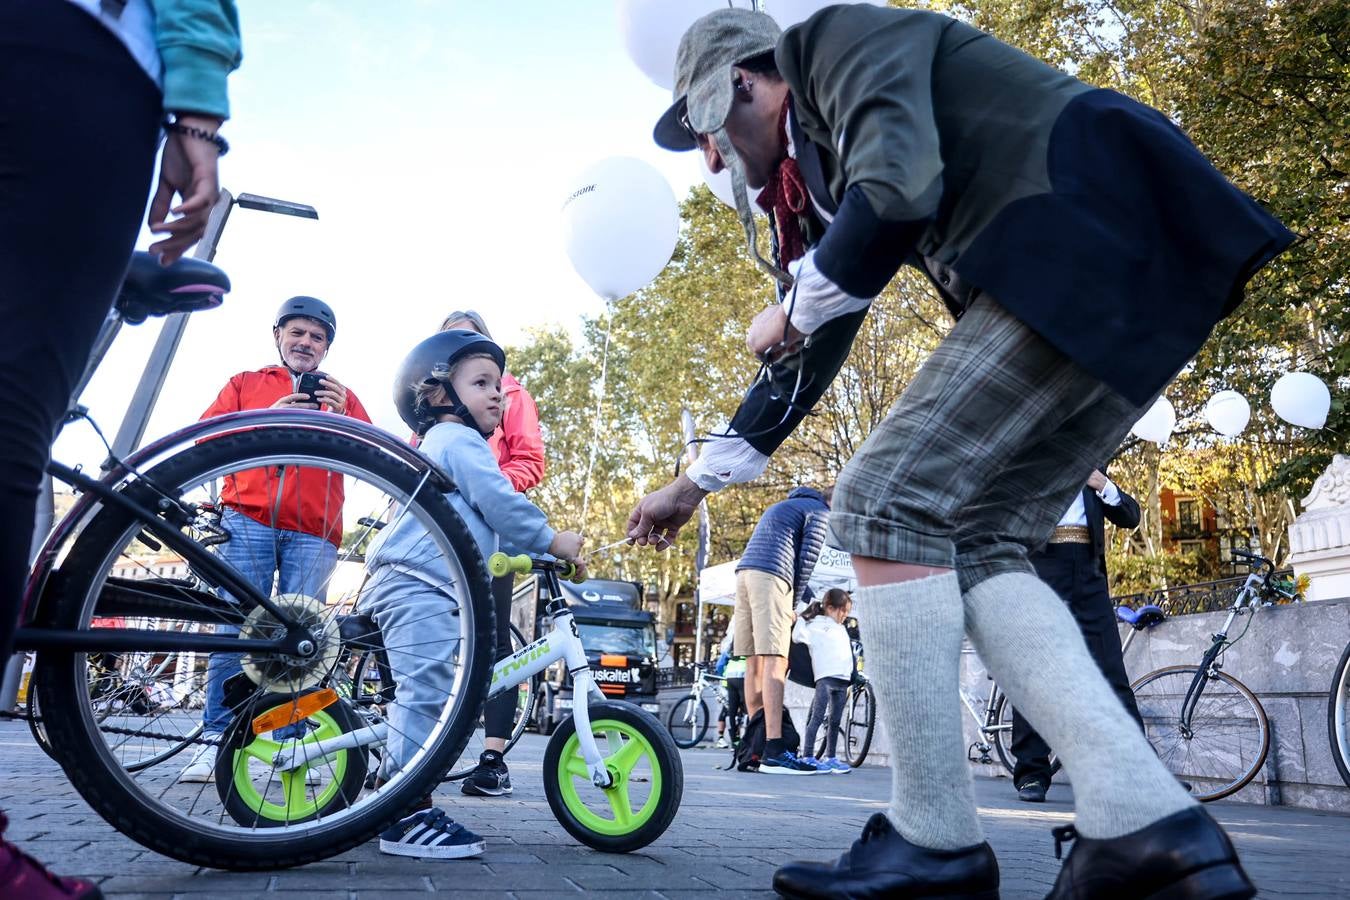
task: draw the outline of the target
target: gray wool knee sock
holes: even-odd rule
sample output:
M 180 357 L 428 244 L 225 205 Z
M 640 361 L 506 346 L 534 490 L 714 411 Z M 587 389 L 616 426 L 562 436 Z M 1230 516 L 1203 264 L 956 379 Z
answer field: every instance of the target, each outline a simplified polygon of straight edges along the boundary
M 1131 833 L 1196 803 L 1160 762 L 1090 656 L 1075 620 L 1052 588 L 1031 574 L 1007 573 L 987 579 L 965 593 L 966 630 L 985 665 L 1014 704 L 1037 729 L 1063 761 L 1073 783 L 1076 806 L 1076 829 L 1086 837 L 1104 839 Z
M 966 759 L 959 695 L 959 663 L 963 629 L 962 602 L 957 578 L 953 572 L 914 581 L 858 589 L 853 596 L 867 652 L 867 672 L 873 684 L 891 750 L 892 792 L 888 815 L 898 832 L 911 843 L 930 849 L 959 849 L 984 842 L 976 812 L 971 777 Z

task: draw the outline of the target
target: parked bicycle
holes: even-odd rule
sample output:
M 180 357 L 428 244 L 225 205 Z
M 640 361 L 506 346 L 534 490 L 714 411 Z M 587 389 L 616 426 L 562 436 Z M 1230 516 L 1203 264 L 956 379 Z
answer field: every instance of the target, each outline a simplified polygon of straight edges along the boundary
M 1234 549 L 1233 555 L 1246 561 L 1250 571 L 1229 609 L 1228 617 L 1197 664 L 1164 667 L 1144 675 L 1132 684 L 1147 736 L 1163 763 L 1181 780 L 1189 784 L 1193 796 L 1202 801 L 1215 800 L 1237 792 L 1253 780 L 1266 760 L 1270 739 L 1270 724 L 1264 709 L 1253 691 L 1222 669 L 1225 652 L 1246 634 L 1257 611 L 1264 606 L 1296 600 L 1296 591 L 1274 579 L 1274 563 L 1256 554 Z M 1242 632 L 1230 639 L 1229 633 L 1238 617 L 1248 618 Z M 1125 649 L 1135 632 L 1128 634 Z
M 729 701 L 725 686 L 726 679 L 710 672 L 706 663 L 695 663 L 695 680 L 690 687 L 690 692 L 675 703 L 667 715 L 666 726 L 676 745 L 682 749 L 693 748 L 702 742 L 706 736 L 710 722 L 709 707 L 704 695 L 711 690 L 719 710 L 726 709 Z
M 202 421 L 117 460 L 99 480 L 53 460 L 47 471 L 81 494 L 38 553 L 26 588 L 17 648 L 37 652 L 32 685 L 53 756 L 86 802 L 116 828 L 151 849 L 196 865 L 247 870 L 298 865 L 334 855 L 372 838 L 430 793 L 461 756 L 489 691 L 495 642 L 487 572 L 471 535 L 444 495 L 453 487 L 424 456 L 376 427 L 319 410 L 265 410 L 237 413 Z M 445 661 L 451 675 L 423 711 L 431 728 L 398 771 L 365 786 L 374 751 L 399 733 L 372 696 L 390 697 L 393 677 L 355 660 L 390 648 L 365 619 L 366 584 L 358 558 L 344 550 L 312 596 L 258 590 L 242 573 L 252 561 L 248 544 L 222 539 L 222 506 L 242 480 L 300 479 L 343 497 L 340 517 L 327 508 L 287 510 L 294 527 L 352 548 L 373 534 L 372 521 L 412 516 L 427 536 L 416 551 L 445 570 L 438 588 L 459 628 Z M 641 847 L 665 829 L 677 808 L 683 779 L 674 745 L 654 717 L 623 704 L 596 702 L 559 728 L 545 761 L 544 781 L 552 809 L 569 833 L 601 850 Z M 218 306 L 229 280 L 209 263 L 184 259 L 170 269 L 139 253 L 79 385 L 86 384 L 123 321 Z M 120 706 L 105 716 L 90 689 L 91 667 L 107 652 L 170 659 L 160 677 L 172 683 L 173 704 Z M 515 687 L 541 659 L 566 658 L 572 668 L 587 668 L 567 615 L 557 615 L 557 629 L 499 664 L 497 682 Z M 219 738 L 200 732 L 211 655 L 237 654 L 223 692 L 232 722 Z M 212 778 L 184 783 L 167 755 L 181 745 L 216 750 Z M 186 577 L 163 578 L 148 563 L 160 552 L 175 552 L 187 563 Z
M 1348 644 L 1337 665 L 1330 689 L 1327 722 L 1333 761 L 1346 785 L 1350 787 L 1350 644 Z

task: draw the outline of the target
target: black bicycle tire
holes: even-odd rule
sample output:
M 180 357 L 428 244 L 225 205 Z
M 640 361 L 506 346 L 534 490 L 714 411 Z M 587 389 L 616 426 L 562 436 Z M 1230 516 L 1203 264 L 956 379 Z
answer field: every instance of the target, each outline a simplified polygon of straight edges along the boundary
M 1350 716 L 1343 712 L 1345 720 L 1338 729 L 1337 714 L 1340 704 L 1338 694 L 1343 689 L 1350 699 L 1350 645 L 1347 645 L 1336 668 L 1329 690 L 1328 703 L 1327 728 L 1334 763 L 1343 781 L 1350 787 Z
M 996 751 L 1001 763 L 1010 776 L 1014 776 L 1015 768 L 1015 758 L 1011 751 L 1011 730 L 1000 730 L 993 733 L 993 741 Z M 1008 721 L 1011 725 L 1011 707 L 1007 706 L 1008 700 L 1007 695 L 1000 690 L 993 707 L 992 719 L 995 724 L 1002 724 L 1003 714 L 1006 705 L 1010 715 Z M 1051 778 L 1062 769 L 1062 761 L 1052 752 L 1050 759 L 1050 774 Z
M 1331 745 L 1333 761 L 1346 785 L 1350 787 L 1350 714 L 1347 714 L 1343 729 L 1337 727 L 1338 694 L 1343 688 L 1350 699 L 1350 645 L 1347 646 L 1337 666 L 1329 693 L 1328 706 L 1328 733 Z M 1342 747 L 1341 739 L 1346 743 Z
M 859 697 L 868 697 L 867 703 L 869 712 L 861 746 L 856 755 L 851 757 L 847 761 L 851 768 L 858 768 L 863 765 L 869 752 L 874 733 L 876 716 L 876 701 L 875 694 L 870 684 L 864 684 L 854 690 L 845 721 L 852 721 L 852 715 Z M 846 736 L 852 731 L 846 724 L 845 732 Z
M 687 694 L 674 704 L 667 716 L 666 727 L 675 745 L 681 749 L 690 749 L 697 746 L 706 736 L 709 726 L 709 712 L 705 699 Z M 695 709 L 695 728 L 690 732 L 694 736 L 692 741 L 686 742 L 678 738 L 675 731 L 676 713 L 682 709 L 685 703 L 695 703 L 699 704 Z
M 298 459 L 313 453 L 379 475 L 417 500 L 444 533 L 467 575 L 474 622 L 472 644 L 467 648 L 463 709 L 473 709 L 473 716 L 460 716 L 446 725 L 416 770 L 405 775 L 367 810 L 298 835 L 279 828 L 246 840 L 223 840 L 220 833 L 205 835 L 139 800 L 138 791 L 128 789 L 120 775 L 105 768 L 106 757 L 83 730 L 84 716 L 77 714 L 47 721 L 53 752 L 76 789 L 91 807 L 121 832 L 156 852 L 196 865 L 244 871 L 292 867 L 334 856 L 366 841 L 394 823 L 439 782 L 440 776 L 461 753 L 481 707 L 492 658 L 493 613 L 485 565 L 469 530 L 443 495 L 424 488 L 423 474 L 375 448 L 338 434 L 297 429 L 257 429 L 224 435 L 189 448 L 163 461 L 125 489 L 135 495 L 148 492 L 148 481 L 176 485 L 198 472 L 229 462 L 285 453 Z M 106 506 L 79 534 L 61 568 L 60 588 L 43 624 L 74 627 L 91 584 L 81 585 L 97 577 L 104 558 L 131 525 L 131 517 L 115 506 Z M 43 672 L 38 684 L 44 699 L 58 705 L 73 695 L 74 652 L 43 651 L 34 668 Z M 82 566 L 83 554 L 95 557 Z
M 1254 717 L 1259 724 L 1262 737 L 1260 749 L 1254 762 L 1242 776 L 1217 791 L 1206 793 L 1198 793 L 1192 788 L 1191 796 L 1201 802 L 1209 802 L 1229 796 L 1247 786 L 1260 771 L 1268 756 L 1271 731 L 1268 716 L 1256 695 L 1239 680 L 1224 672 L 1218 671 L 1209 678 L 1225 684 L 1239 693 L 1256 713 Z M 1131 684 L 1131 690 L 1137 693 L 1140 688 L 1161 676 L 1188 672 L 1192 676 L 1200 670 L 1194 665 L 1176 665 L 1157 669 L 1145 674 Z
M 535 709 L 540 693 L 540 680 L 538 675 L 528 680 L 529 685 L 527 699 L 524 709 L 513 729 L 502 752 L 503 756 L 507 755 L 520 739 L 534 715 Z M 476 770 L 478 760 L 470 760 L 467 765 L 460 769 L 452 771 L 442 779 L 443 784 L 464 779 Z M 520 648 L 526 645 L 523 634 L 512 624 L 510 630 L 511 635 L 518 640 Z
M 663 794 L 651 819 L 635 831 L 622 835 L 604 835 L 586 828 L 569 810 L 561 795 L 556 775 L 563 747 L 576 731 L 576 718 L 570 715 L 559 725 L 546 748 L 543 763 L 543 780 L 546 798 L 556 818 L 568 833 L 584 844 L 600 852 L 623 853 L 643 848 L 658 838 L 668 829 L 679 809 L 683 792 L 683 771 L 681 757 L 671 734 L 654 715 L 633 704 L 623 701 L 605 701 L 589 704 L 589 720 L 594 723 L 609 719 L 617 720 L 636 728 L 651 746 L 657 762 L 661 767 L 661 789 Z

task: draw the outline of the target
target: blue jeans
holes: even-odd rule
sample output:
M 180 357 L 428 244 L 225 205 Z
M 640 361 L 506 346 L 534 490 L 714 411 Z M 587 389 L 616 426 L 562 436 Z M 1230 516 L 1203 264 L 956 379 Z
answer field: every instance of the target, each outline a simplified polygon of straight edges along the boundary
M 286 593 L 298 593 L 322 599 L 337 560 L 337 547 L 325 539 L 299 532 L 274 529 L 232 510 L 226 510 L 222 517 L 222 526 L 232 538 L 221 547 L 219 555 L 233 566 L 261 593 L 269 597 Z M 211 653 L 208 664 L 206 704 L 203 715 L 204 733 L 222 734 L 233 719 L 232 711 L 225 704 L 224 685 L 227 678 L 240 671 L 241 653 Z M 218 625 L 216 631 L 220 634 L 238 634 L 240 630 L 230 625 Z M 234 601 L 225 591 L 221 593 L 226 599 Z

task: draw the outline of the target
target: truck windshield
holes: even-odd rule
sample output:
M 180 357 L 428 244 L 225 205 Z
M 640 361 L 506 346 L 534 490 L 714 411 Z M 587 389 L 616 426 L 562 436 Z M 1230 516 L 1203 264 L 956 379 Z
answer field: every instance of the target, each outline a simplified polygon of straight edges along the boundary
M 653 630 L 647 627 L 577 622 L 579 633 L 583 645 L 586 650 L 593 653 L 618 654 L 634 657 L 655 657 L 655 638 Z

